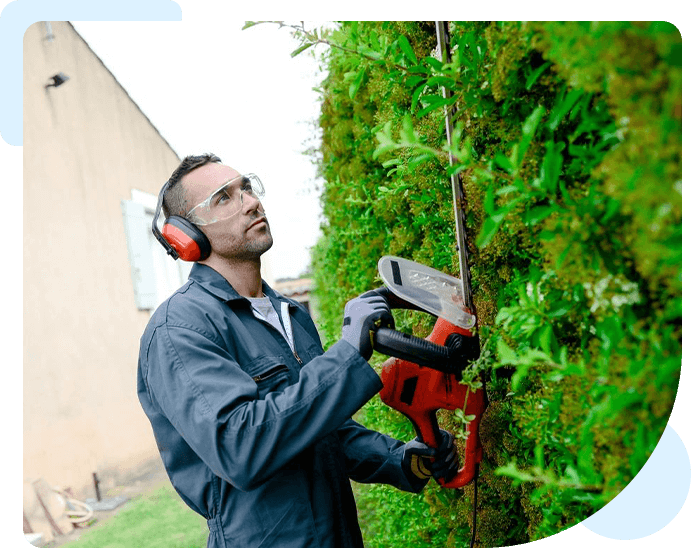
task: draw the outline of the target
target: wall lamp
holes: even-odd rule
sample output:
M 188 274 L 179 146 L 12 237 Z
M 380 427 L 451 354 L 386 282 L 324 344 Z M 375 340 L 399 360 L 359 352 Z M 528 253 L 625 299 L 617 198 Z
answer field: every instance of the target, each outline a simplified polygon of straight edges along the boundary
M 50 87 L 58 87 L 64 83 L 68 80 L 69 80 L 69 76 L 65 75 L 64 73 L 60 72 L 60 73 L 53 75 L 51 78 L 53 82 L 45 85 L 46 89 Z

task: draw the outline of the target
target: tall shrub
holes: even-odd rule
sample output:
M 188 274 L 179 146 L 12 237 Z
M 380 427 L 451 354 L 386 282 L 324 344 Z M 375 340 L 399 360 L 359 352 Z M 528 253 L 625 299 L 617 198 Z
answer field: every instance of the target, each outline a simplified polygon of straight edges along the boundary
M 451 22 L 453 61 L 443 65 L 436 55 L 433 22 L 344 22 L 330 35 L 299 33 L 305 49 L 318 40 L 329 42 L 328 76 L 322 85 L 320 172 L 324 179 L 322 236 L 313 251 L 313 266 L 328 345 L 338 338 L 345 301 L 378 285 L 376 263 L 383 254 L 398 255 L 458 276 L 443 119 L 444 100 L 439 85 L 451 88 L 456 109 L 452 148 L 465 189 L 468 230 L 471 238 L 472 282 L 483 348 L 475 369 L 486 373 L 490 404 L 482 421 L 481 436 L 485 454 L 479 477 L 477 546 L 512 545 L 554 534 L 591 515 L 619 493 L 644 464 L 660 438 L 673 406 L 681 363 L 681 36 L 672 24 L 649 22 L 492 23 Z M 399 493 L 381 485 L 358 490 L 367 545 L 466 546 L 472 517 L 470 487 L 455 493 L 432 486 L 421 496 Z M 407 421 L 374 399 L 358 417 L 369 426 L 400 437 L 413 436 Z M 398 329 L 426 337 L 432 322 L 422 314 L 396 312 Z M 441 425 L 459 434 L 462 428 L 452 413 L 440 413 Z

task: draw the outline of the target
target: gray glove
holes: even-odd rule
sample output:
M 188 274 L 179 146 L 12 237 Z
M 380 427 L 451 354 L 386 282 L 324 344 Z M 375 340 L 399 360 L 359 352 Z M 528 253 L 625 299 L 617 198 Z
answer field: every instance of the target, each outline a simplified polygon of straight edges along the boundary
M 344 310 L 344 318 L 342 330 L 342 339 L 352 345 L 362 356 L 365 360 L 369 360 L 373 352 L 371 334 L 376 328 L 385 326 L 394 329 L 394 320 L 386 300 L 381 296 L 373 292 L 367 292 L 352 300 L 347 303 Z
M 442 440 L 438 448 L 433 448 L 423 443 L 417 438 L 405 444 L 402 462 L 404 470 L 410 479 L 411 483 L 432 477 L 436 480 L 450 481 L 457 474 L 459 462 L 453 435 L 445 430 L 440 430 Z

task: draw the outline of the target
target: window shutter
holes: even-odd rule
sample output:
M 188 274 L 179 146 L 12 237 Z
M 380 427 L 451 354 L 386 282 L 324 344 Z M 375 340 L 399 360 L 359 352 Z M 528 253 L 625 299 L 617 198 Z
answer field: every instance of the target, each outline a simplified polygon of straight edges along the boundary
M 150 228 L 150 221 L 147 217 L 143 204 L 127 200 L 122 200 L 121 205 L 123 213 L 124 226 L 127 243 L 136 307 L 141 310 L 149 310 L 156 307 L 156 279 L 151 248 L 148 235 Z

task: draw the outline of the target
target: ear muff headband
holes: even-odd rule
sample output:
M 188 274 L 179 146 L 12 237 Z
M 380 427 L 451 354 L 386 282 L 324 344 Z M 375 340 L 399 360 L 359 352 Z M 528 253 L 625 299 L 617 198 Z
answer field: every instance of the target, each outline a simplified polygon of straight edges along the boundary
M 188 220 L 180 216 L 171 216 L 165 221 L 162 232 L 158 229 L 157 222 L 161 210 L 164 195 L 170 185 L 167 181 L 160 192 L 152 224 L 152 231 L 155 237 L 173 259 L 180 259 L 192 262 L 206 259 L 210 255 L 211 249 L 209 240 L 201 230 Z

